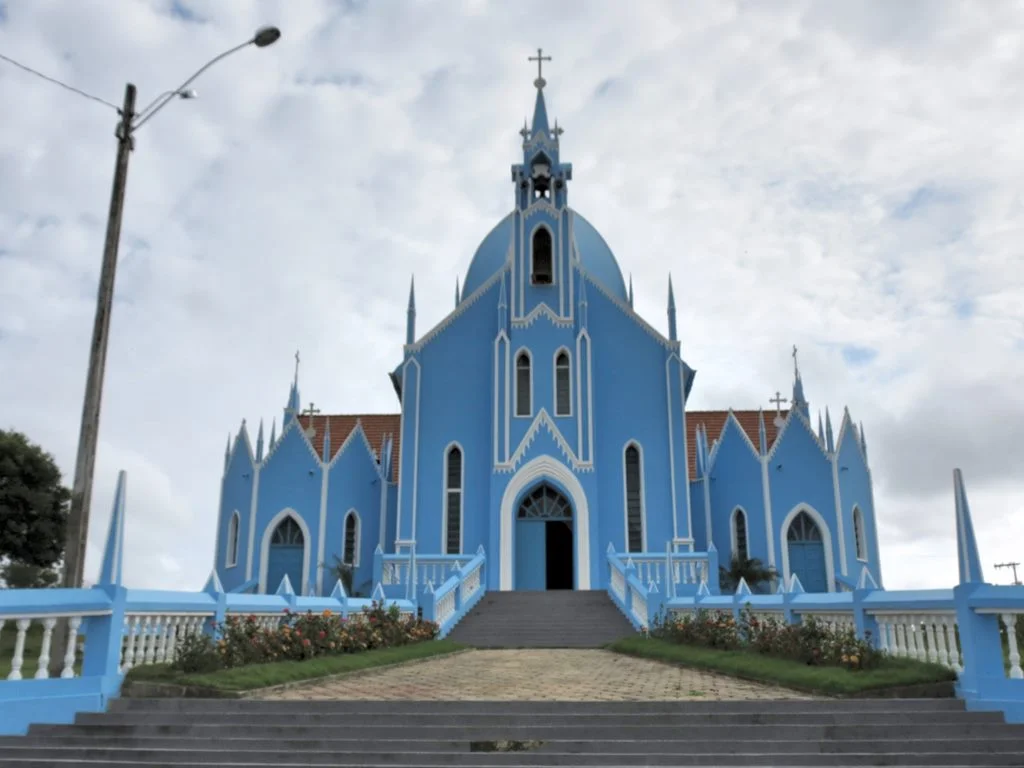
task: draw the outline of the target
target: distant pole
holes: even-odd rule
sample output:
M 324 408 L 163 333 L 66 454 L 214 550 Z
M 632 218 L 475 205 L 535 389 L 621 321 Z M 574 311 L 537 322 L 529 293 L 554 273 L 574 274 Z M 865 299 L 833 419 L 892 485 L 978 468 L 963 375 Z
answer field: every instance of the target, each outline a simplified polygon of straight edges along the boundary
M 1018 578 L 1017 569 L 1020 565 L 1020 562 L 1006 562 L 993 565 L 997 569 L 1001 569 L 1008 568 L 1012 569 L 1013 577 L 1013 585 L 1019 586 L 1022 584 Z

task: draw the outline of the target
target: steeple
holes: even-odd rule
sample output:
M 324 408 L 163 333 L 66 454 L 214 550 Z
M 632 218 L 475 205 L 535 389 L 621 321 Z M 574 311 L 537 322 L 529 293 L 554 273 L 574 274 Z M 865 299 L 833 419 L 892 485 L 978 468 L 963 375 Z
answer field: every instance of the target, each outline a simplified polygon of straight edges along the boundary
M 965 489 L 961 469 L 954 469 L 954 487 L 960 584 L 977 583 L 984 583 L 979 551 Z
M 826 405 L 825 418 L 825 430 L 826 446 L 829 453 L 833 453 L 835 449 L 833 431 L 829 411 Z
M 538 66 L 538 75 L 534 83 L 537 91 L 531 131 L 534 137 L 542 132 L 551 139 L 545 100 L 542 92 L 546 82 L 542 76 L 542 66 L 545 61 L 552 61 L 550 56 L 543 56 L 542 49 L 538 48 L 537 57 L 527 57 L 531 61 L 536 61 Z
M 229 465 L 231 453 L 231 436 L 230 432 L 227 438 L 227 443 L 225 452 L 224 467 L 224 471 L 226 472 Z
M 300 357 L 298 349 L 295 354 L 295 369 L 293 382 L 291 387 L 287 404 L 284 411 L 283 422 L 283 428 L 287 427 L 291 419 L 297 417 L 301 410 L 298 382 L 298 376 Z
M 126 486 L 126 472 L 122 469 L 118 475 L 112 511 L 109 524 L 108 533 L 98 580 L 99 585 L 122 585 L 122 569 L 124 550 L 124 537 Z
M 632 309 L 634 305 L 634 296 L 632 276 L 630 272 L 629 278 L 628 289 L 628 304 Z
M 759 408 L 759 451 L 762 456 L 767 454 L 767 438 L 763 410 Z
M 272 421 L 272 425 L 268 447 L 268 452 L 272 451 L 276 442 L 276 416 Z
M 794 344 L 792 354 L 794 362 L 794 380 L 792 400 L 792 405 L 794 409 L 802 412 L 805 417 L 809 418 L 809 405 L 805 398 L 802 381 L 799 370 L 797 356 L 797 348 Z
M 407 312 L 407 322 L 406 345 L 410 345 L 414 344 L 415 338 L 415 320 L 416 316 L 414 284 L 414 276 L 411 280 L 409 298 Z
M 668 307 L 667 311 L 668 315 L 669 339 L 672 341 L 677 341 L 676 308 L 672 281 L 670 273 L 668 285 Z
M 263 419 L 261 418 L 258 431 L 256 450 L 256 455 L 255 459 L 257 463 L 262 462 L 264 450 L 264 428 Z
M 861 449 L 864 455 L 865 459 L 867 458 L 867 453 L 866 438 L 864 430 L 863 424 L 861 421 L 860 425 L 859 430 Z
M 818 438 L 821 443 L 825 445 L 825 433 L 823 424 L 822 415 L 819 408 L 818 431 Z

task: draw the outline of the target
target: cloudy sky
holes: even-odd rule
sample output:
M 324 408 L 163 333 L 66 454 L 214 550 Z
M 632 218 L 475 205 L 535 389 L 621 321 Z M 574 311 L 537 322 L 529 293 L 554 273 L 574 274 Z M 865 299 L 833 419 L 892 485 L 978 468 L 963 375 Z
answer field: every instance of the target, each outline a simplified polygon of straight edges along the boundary
M 274 47 L 245 49 L 215 66 L 196 83 L 199 100 L 173 103 L 140 131 L 132 158 L 107 371 L 87 574 L 95 575 L 118 468 L 129 472 L 127 580 L 131 586 L 199 587 L 209 572 L 224 446 L 228 432 L 281 414 L 297 348 L 302 350 L 301 389 L 326 412 L 397 412 L 397 401 L 385 374 L 400 360 L 409 276 L 416 274 L 420 332 L 451 310 L 454 286 L 483 236 L 513 205 L 508 170 L 518 153 L 518 130 L 532 105 L 535 68 L 525 60 L 540 45 L 555 58 L 545 70 L 549 111 L 564 126 L 563 153 L 575 166 L 570 202 L 600 229 L 635 282 L 637 310 L 664 331 L 667 274 L 674 275 L 684 356 L 698 371 L 691 408 L 756 408 L 791 386 L 790 346 L 797 343 L 810 406 L 864 422 L 873 467 L 887 587 L 949 586 L 955 578 L 952 468 L 963 468 L 989 578 L 1007 580 L 991 563 L 1024 558 L 1024 202 L 1024 4 L 1009 2 L 653 2 L 482 2 L 107 0 L 0 0 L 0 52 L 117 105 L 127 80 L 138 85 L 140 107 L 267 22 L 284 30 Z M 115 147 L 115 111 L 0 63 L 0 427 L 19 429 L 53 453 L 71 482 Z

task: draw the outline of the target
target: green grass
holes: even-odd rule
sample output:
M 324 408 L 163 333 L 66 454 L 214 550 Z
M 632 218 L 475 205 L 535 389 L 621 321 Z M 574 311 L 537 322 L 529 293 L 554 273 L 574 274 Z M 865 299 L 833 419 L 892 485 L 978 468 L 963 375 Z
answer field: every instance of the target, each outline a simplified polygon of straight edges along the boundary
M 287 661 L 253 665 L 200 674 L 187 674 L 176 672 L 167 665 L 150 665 L 134 668 L 128 673 L 127 680 L 153 682 L 193 686 L 224 692 L 239 692 L 338 675 L 447 654 L 461 650 L 462 646 L 447 640 L 438 640 L 385 649 L 317 658 L 305 661 Z
M 683 666 L 713 671 L 738 678 L 786 687 L 810 693 L 829 695 L 851 695 L 878 689 L 951 681 L 956 679 L 955 672 L 937 664 L 925 663 L 906 659 L 888 658 L 877 668 L 865 671 L 852 671 L 836 667 L 810 666 L 799 662 L 771 657 L 745 651 L 724 651 L 672 643 L 652 638 L 630 637 L 611 644 L 608 649 L 616 652 Z

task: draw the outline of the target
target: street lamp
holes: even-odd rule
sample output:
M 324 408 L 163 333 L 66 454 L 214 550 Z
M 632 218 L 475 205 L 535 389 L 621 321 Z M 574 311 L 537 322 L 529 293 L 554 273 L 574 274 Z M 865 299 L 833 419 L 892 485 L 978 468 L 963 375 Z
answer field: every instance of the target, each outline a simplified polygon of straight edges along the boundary
M 88 369 L 71 501 L 67 524 L 62 587 L 78 587 L 82 585 L 105 363 L 129 158 L 135 132 L 174 98 L 194 98 L 197 94 L 187 87 L 215 63 L 235 52 L 251 45 L 262 48 L 272 44 L 280 38 L 280 30 L 275 27 L 261 27 L 249 40 L 213 58 L 176 89 L 164 92 L 139 113 L 135 112 L 136 87 L 130 83 L 126 85 L 123 106 L 119 111 L 121 118 L 115 132 L 118 143 L 112 193 L 107 225 Z M 62 622 L 51 658 L 62 661 L 66 651 L 67 629 Z

